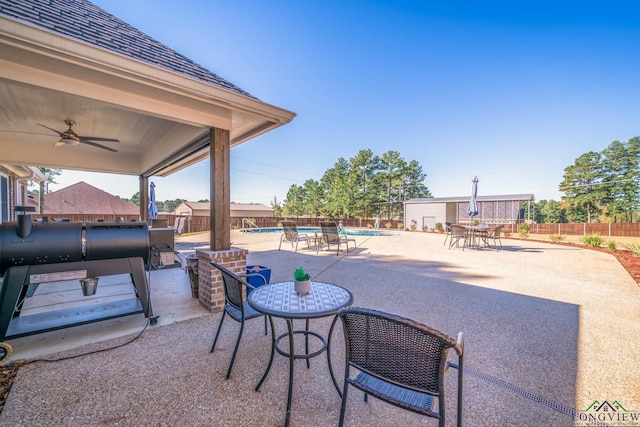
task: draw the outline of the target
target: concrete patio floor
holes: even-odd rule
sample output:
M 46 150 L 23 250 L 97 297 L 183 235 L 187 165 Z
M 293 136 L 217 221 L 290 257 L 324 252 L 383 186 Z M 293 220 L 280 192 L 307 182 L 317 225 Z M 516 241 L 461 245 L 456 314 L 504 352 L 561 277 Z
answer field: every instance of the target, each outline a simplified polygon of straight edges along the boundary
M 629 413 L 640 413 L 640 339 L 640 289 L 614 257 L 603 252 L 503 238 L 504 251 L 448 249 L 443 243 L 443 234 L 409 233 L 386 237 L 356 237 L 358 248 L 338 257 L 330 252 L 300 249 L 295 254 L 289 245 L 278 251 L 279 234 L 248 234 L 232 231 L 233 246 L 249 249 L 248 263 L 271 267 L 271 281 L 290 280 L 294 268 L 303 266 L 315 280 L 339 284 L 354 293 L 354 305 L 378 309 L 412 318 L 454 337 L 462 330 L 465 335 L 464 425 L 472 426 L 564 426 L 585 425 L 571 416 L 573 410 L 584 411 L 595 401 L 619 402 Z M 287 360 L 277 355 L 271 373 L 259 392 L 253 391 L 269 357 L 269 337 L 264 337 L 262 321 L 248 321 L 231 379 L 224 378 L 239 325 L 226 320 L 216 352 L 208 353 L 221 314 L 209 314 L 191 298 L 187 275 L 178 269 L 151 272 L 153 312 L 160 316 L 158 324 L 147 328 L 138 340 L 116 349 L 52 363 L 38 362 L 21 367 L 0 419 L 1 425 L 284 425 L 287 371 Z M 145 327 L 142 314 L 8 341 L 15 347 L 11 360 L 74 355 L 127 342 Z M 327 374 L 325 357 L 313 359 L 309 370 L 298 360 L 295 375 L 291 426 L 336 426 L 341 402 Z M 364 404 L 361 393 L 353 391 L 347 411 L 347 425 L 395 426 L 436 423 L 373 399 Z M 447 425 L 455 425 L 455 374 L 447 374 Z M 180 238 L 175 248 L 187 253 L 197 246 L 206 247 L 206 234 Z M 332 351 L 336 372 L 342 373 L 342 342 L 339 330 Z M 328 332 L 330 318 L 312 321 L 313 330 Z M 277 332 L 285 331 L 284 321 L 276 321 Z M 581 414 L 597 414 L 593 408 Z

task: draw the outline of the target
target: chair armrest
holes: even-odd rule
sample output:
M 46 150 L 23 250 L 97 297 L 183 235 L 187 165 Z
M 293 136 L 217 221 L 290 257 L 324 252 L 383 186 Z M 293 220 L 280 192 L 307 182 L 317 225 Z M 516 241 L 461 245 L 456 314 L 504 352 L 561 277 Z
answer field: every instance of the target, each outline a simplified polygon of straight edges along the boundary
M 455 347 L 454 348 L 460 357 L 461 356 L 462 356 L 464 352 L 464 336 L 463 332 L 459 332 L 457 339 L 457 343 Z
M 462 356 L 463 358 L 464 350 L 464 336 L 463 332 L 459 332 L 456 345 L 452 348 L 457 352 L 459 359 L 459 363 L 456 363 L 451 361 L 447 361 L 445 370 L 448 370 L 449 366 L 459 370 L 460 369 L 461 361 Z

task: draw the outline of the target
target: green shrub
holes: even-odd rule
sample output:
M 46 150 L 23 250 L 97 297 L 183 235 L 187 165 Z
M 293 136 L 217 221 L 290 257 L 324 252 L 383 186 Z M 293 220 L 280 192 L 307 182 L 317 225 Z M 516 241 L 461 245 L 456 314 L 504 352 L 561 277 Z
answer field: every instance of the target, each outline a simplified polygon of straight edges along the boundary
M 583 236 L 581 240 L 586 246 L 591 247 L 600 247 L 603 242 L 603 238 L 597 233 L 593 233 L 595 234 L 588 234 Z
M 521 223 L 518 228 L 518 234 L 523 238 L 527 238 L 530 230 L 530 228 L 529 224 L 525 223 Z
M 437 222 L 436 224 L 435 222 L 435 229 L 438 231 L 443 231 L 443 224 L 441 222 Z
M 636 243 L 633 243 L 625 245 L 625 248 L 632 252 L 635 256 L 640 256 L 640 244 Z
M 609 250 L 611 251 L 615 251 L 617 248 L 616 242 L 614 240 L 610 240 L 605 242 Z
M 552 234 L 548 237 L 554 242 L 559 242 L 565 239 L 566 237 L 565 235 L 557 234 Z

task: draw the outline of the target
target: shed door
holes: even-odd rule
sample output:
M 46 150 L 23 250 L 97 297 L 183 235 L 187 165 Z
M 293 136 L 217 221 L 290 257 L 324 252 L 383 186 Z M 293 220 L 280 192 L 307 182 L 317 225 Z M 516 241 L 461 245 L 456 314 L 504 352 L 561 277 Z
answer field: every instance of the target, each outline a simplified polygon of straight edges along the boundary
M 434 216 L 423 216 L 422 223 L 422 228 L 428 230 L 435 229 L 436 217 Z

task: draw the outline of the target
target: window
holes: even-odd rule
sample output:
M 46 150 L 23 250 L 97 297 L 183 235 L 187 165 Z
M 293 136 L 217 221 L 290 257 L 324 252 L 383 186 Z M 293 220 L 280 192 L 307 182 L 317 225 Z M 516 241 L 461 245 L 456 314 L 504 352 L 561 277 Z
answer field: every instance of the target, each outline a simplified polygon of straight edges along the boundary
M 0 174 L 0 223 L 4 222 L 9 220 L 9 192 L 8 183 L 9 185 L 8 177 L 5 175 Z

